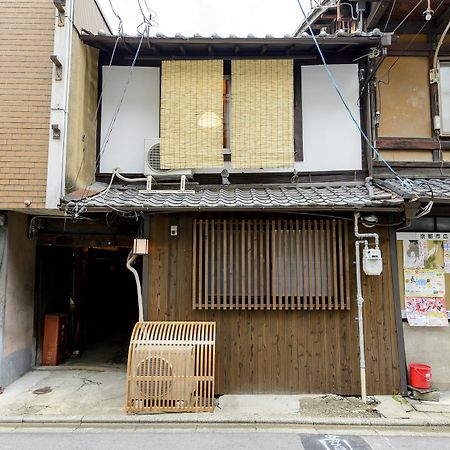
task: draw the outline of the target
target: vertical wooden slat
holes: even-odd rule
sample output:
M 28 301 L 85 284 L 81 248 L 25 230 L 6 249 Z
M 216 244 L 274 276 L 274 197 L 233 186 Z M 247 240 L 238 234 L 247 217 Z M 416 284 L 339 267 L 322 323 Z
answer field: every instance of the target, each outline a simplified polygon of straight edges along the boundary
M 303 294 L 302 292 L 303 298 L 303 309 L 308 309 L 309 301 L 309 284 L 308 279 L 309 277 L 307 271 L 307 232 L 306 221 L 302 219 L 302 266 Z
M 344 309 L 345 305 L 344 288 L 344 266 L 343 268 L 344 263 L 343 252 L 342 229 L 342 220 L 338 220 L 338 245 L 339 267 L 339 297 L 340 309 Z
M 242 293 L 241 291 L 242 299 L 242 308 L 246 308 L 247 303 L 246 302 L 245 294 L 246 278 L 246 260 L 245 255 L 246 257 L 245 244 L 245 220 L 242 220 L 241 223 L 241 273 Z
M 339 303 L 338 281 L 337 266 L 337 238 L 336 234 L 337 228 L 337 224 L 335 219 L 332 219 L 332 232 L 333 254 L 332 258 L 333 264 L 333 293 L 334 309 L 338 309 Z
M 198 287 L 198 305 L 199 309 L 202 309 L 203 303 L 203 285 L 202 283 L 204 280 L 203 259 L 203 220 L 199 220 L 199 254 Z
M 198 250 L 197 245 L 197 221 L 195 218 L 193 221 L 193 260 L 192 283 L 192 306 L 194 310 L 197 306 L 197 286 L 196 288 L 197 275 L 200 270 L 197 266 L 197 254 Z
M 254 219 L 253 224 L 253 241 L 252 245 L 253 261 L 253 308 L 256 309 L 258 308 L 258 293 L 259 289 L 258 268 L 259 270 L 258 263 L 259 259 L 258 258 L 258 221 Z
M 296 289 L 296 294 L 297 300 L 296 304 L 298 310 L 301 306 L 301 296 L 302 298 L 301 289 L 301 272 L 300 267 L 301 269 L 300 250 L 300 222 L 297 218 L 295 221 L 295 230 L 296 252 L 296 257 L 295 268 L 297 284 Z
M 282 272 L 283 274 L 282 267 L 283 262 L 282 247 L 282 223 L 280 218 L 277 223 L 277 233 L 278 259 L 277 271 L 278 281 L 278 290 L 277 305 L 277 309 L 281 308 L 283 303 L 283 279 Z
M 325 224 L 322 219 L 320 222 L 320 246 L 321 254 L 320 258 L 321 270 L 321 303 L 322 309 L 326 309 L 326 296 L 327 278 L 326 273 L 327 275 L 327 268 L 325 256 L 326 247 Z
M 252 309 L 253 305 L 252 293 L 252 257 L 251 253 L 252 233 L 252 221 L 248 219 L 247 224 L 247 249 L 246 253 L 247 269 L 247 294 L 248 292 L 247 300 L 248 298 L 247 304 L 249 309 Z
M 327 303 L 328 309 L 332 309 L 332 299 L 333 287 L 332 289 L 334 275 L 333 274 L 333 269 L 331 251 L 331 221 L 327 220 L 326 223 L 326 250 L 327 258 L 326 256 L 327 264 Z
M 295 232 L 294 227 L 294 223 L 292 219 L 290 219 L 289 224 L 289 233 L 290 237 L 289 252 L 290 276 L 290 293 L 289 291 L 290 299 L 290 308 L 292 309 L 296 308 L 296 303 L 298 299 L 295 294 L 295 289 L 296 283 L 295 278 L 296 270 L 295 272 L 296 267 L 295 260 L 296 262 L 295 252 L 296 248 L 294 244 L 294 238 Z
M 262 219 L 259 222 L 259 291 L 258 308 L 263 308 L 264 290 L 264 223 Z
M 205 276 L 204 284 L 205 288 L 204 289 L 204 303 L 205 307 L 207 307 L 209 302 L 208 303 L 209 297 L 209 221 L 207 218 L 205 221 L 205 245 L 204 243 L 205 249 L 205 263 L 204 278 Z
M 265 307 L 266 309 L 270 309 L 269 304 L 270 306 L 271 300 L 271 274 L 270 251 L 270 224 L 269 220 L 266 220 L 265 229 L 265 238 L 266 250 L 265 254 L 266 274 L 266 284 Z M 272 290 L 273 288 L 273 282 L 272 284 Z
M 309 309 L 314 309 L 314 294 L 313 296 L 314 281 L 311 274 L 314 274 L 314 256 L 312 228 L 312 224 L 311 220 L 308 220 L 308 274 L 309 284 L 308 282 L 309 288 Z
M 315 309 L 319 309 L 320 305 L 320 297 L 321 293 L 320 284 L 320 280 L 319 257 L 319 239 L 318 221 L 314 219 L 314 229 L 313 233 L 314 237 L 314 266 L 315 288 Z
M 345 301 L 346 309 L 349 310 L 350 308 L 350 289 L 349 272 L 350 268 L 349 257 L 349 244 L 348 225 L 346 221 L 344 224 L 344 260 L 345 282 Z
M 240 282 L 241 278 L 239 277 L 240 269 L 239 235 L 239 231 L 242 233 L 242 229 L 239 230 L 239 222 L 237 220 L 235 223 L 236 228 L 235 231 L 235 237 L 234 241 L 235 245 L 236 269 L 235 267 L 236 273 L 235 281 L 236 285 L 236 301 L 234 302 L 232 307 L 233 309 L 240 306 L 243 301 L 241 295 L 241 289 Z M 241 275 L 242 278 L 242 272 Z
M 222 304 L 222 308 L 226 309 L 227 301 L 227 292 L 228 276 L 227 278 L 228 271 L 227 258 L 228 254 L 227 237 L 227 221 L 226 218 L 223 222 L 222 234 L 223 250 L 223 281 Z
M 221 230 L 222 220 L 218 220 L 216 223 L 216 228 L 215 232 L 217 237 L 217 245 L 216 243 L 217 252 L 216 261 L 217 259 L 216 276 L 216 307 L 222 304 L 222 298 L 221 294 L 224 272 L 223 274 L 224 267 L 222 267 L 223 263 L 223 250 L 222 235 Z
M 276 298 L 277 292 L 277 287 L 278 285 L 276 276 L 277 276 L 276 270 L 277 266 L 276 255 L 276 237 L 275 224 L 275 220 L 272 219 L 271 224 L 271 250 L 272 248 L 271 254 L 272 258 L 271 259 L 272 283 L 271 287 L 272 299 L 272 309 L 277 309 L 277 302 Z
M 211 260 L 210 264 L 211 268 L 211 282 L 210 293 L 211 291 L 210 298 L 210 308 L 214 310 L 216 303 L 216 260 L 215 249 L 215 221 L 213 218 L 211 221 L 211 228 L 210 232 L 211 240 Z
M 283 305 L 283 309 L 288 307 L 289 283 L 289 263 L 288 259 L 289 255 L 288 240 L 289 238 L 288 221 L 284 219 L 283 234 L 283 251 L 284 255 L 283 268 L 284 288 Z
M 228 267 L 230 281 L 229 282 L 229 307 L 235 302 L 236 296 L 236 291 L 234 285 L 234 273 L 237 268 L 234 259 L 234 251 L 233 253 L 234 245 L 233 235 L 234 224 L 234 220 L 230 220 L 229 225 L 228 233 L 229 237 L 229 242 L 230 256 L 229 269 Z

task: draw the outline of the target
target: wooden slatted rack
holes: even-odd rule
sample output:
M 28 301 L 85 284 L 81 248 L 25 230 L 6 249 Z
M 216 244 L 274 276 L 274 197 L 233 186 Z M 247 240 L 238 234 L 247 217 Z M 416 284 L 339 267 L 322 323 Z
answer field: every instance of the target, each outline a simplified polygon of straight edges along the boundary
M 168 412 L 213 412 L 214 408 L 215 335 L 215 322 L 139 322 L 135 325 L 130 341 L 127 372 L 127 395 L 126 412 L 131 413 Z
M 347 222 L 339 219 L 308 220 L 292 219 L 199 219 L 195 219 L 193 229 L 193 273 L 192 277 L 193 295 L 193 309 L 259 309 L 348 310 L 350 306 L 348 232 Z

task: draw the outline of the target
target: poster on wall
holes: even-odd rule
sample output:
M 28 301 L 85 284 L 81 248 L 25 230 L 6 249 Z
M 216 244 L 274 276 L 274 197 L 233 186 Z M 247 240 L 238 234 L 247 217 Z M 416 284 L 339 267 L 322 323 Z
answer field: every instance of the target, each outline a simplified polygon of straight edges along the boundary
M 444 259 L 444 272 L 446 273 L 450 273 L 450 241 L 446 241 L 443 243 Z
M 421 269 L 404 269 L 405 291 L 405 297 L 445 297 L 445 278 L 443 270 Z
M 443 326 L 448 326 L 446 306 L 445 298 L 441 297 L 405 297 L 405 304 L 406 316 L 410 326 L 426 326 L 430 327 Z
M 412 269 L 417 268 L 424 268 L 425 257 L 427 250 L 427 241 L 420 239 L 405 239 L 403 242 L 403 250 L 404 268 Z
M 426 252 L 424 264 L 424 269 L 444 269 L 444 259 L 443 240 L 427 240 L 426 243 Z

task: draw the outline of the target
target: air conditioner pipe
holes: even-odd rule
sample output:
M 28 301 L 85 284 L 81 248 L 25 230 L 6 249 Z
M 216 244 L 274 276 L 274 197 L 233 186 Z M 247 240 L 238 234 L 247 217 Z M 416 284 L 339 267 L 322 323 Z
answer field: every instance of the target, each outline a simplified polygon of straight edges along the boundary
M 126 266 L 133 274 L 135 278 L 137 291 L 138 303 L 138 312 L 139 322 L 143 322 L 144 320 L 143 313 L 142 290 L 138 272 L 132 266 L 133 262 L 134 263 L 138 256 L 137 254 L 133 254 L 130 250 L 130 252 L 127 258 Z

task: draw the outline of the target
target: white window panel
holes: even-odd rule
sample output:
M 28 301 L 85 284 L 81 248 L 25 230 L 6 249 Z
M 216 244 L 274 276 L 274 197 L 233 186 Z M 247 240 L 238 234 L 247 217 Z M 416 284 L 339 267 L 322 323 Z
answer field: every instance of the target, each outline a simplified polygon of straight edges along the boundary
M 160 75 L 160 69 L 156 67 L 135 67 L 122 104 L 106 146 L 100 160 L 100 172 L 111 173 L 116 167 L 127 173 L 144 173 L 144 139 L 149 138 L 159 138 Z M 104 145 L 111 122 L 122 95 L 128 79 L 130 71 L 130 66 L 112 66 L 108 72 L 108 67 L 103 67 L 103 91 L 101 117 L 101 138 L 100 149 Z
M 302 103 L 303 137 L 303 161 L 294 163 L 299 171 L 358 170 L 362 168 L 362 149 L 360 133 L 338 96 L 323 66 L 319 65 L 302 66 Z M 358 69 L 357 64 L 345 64 L 341 65 L 328 65 L 351 111 L 359 124 L 360 122 L 360 113 L 358 103 L 359 90 Z
M 450 135 L 450 61 L 445 62 L 441 61 L 439 70 L 440 74 L 439 93 L 440 91 L 440 106 L 441 128 L 441 135 Z

